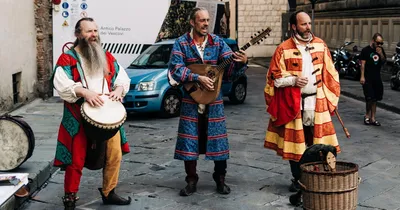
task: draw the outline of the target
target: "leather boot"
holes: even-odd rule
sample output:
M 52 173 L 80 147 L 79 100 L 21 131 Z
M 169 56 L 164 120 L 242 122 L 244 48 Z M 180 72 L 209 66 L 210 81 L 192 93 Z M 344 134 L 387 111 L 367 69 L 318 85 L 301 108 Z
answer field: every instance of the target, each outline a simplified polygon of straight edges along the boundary
M 102 197 L 103 203 L 105 205 L 129 205 L 131 202 L 131 197 L 128 196 L 128 199 L 121 197 L 115 193 L 115 189 L 111 190 L 111 191 L 107 197 L 103 195 L 102 188 L 97 189 L 99 190 Z
M 65 196 L 61 199 L 63 200 L 64 208 L 66 210 L 74 210 L 75 208 L 75 204 L 78 199 L 79 199 L 76 195 L 76 193 L 65 193 Z
M 298 182 L 299 181 L 295 179 L 291 179 L 291 183 L 292 182 L 289 187 L 289 191 L 292 192 L 298 192 L 300 190 L 300 186 Z
M 187 186 L 180 191 L 180 196 L 189 196 L 193 194 L 193 193 L 197 191 L 197 183 L 199 178 L 196 172 L 197 161 L 184 161 L 185 163 L 185 170 L 187 175 L 185 179 L 186 183 L 187 181 Z
M 213 174 L 213 178 L 216 183 L 217 187 L 217 192 L 221 194 L 225 194 L 225 195 L 230 193 L 231 192 L 230 187 L 225 184 L 225 175 L 214 173 Z

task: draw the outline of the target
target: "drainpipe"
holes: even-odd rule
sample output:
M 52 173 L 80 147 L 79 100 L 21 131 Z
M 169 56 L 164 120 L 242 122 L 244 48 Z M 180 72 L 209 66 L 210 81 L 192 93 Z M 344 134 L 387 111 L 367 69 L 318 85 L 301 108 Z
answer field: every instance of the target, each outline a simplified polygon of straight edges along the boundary
M 317 0 L 310 0 L 312 5 L 312 31 L 315 31 L 313 30 L 314 28 L 314 16 L 315 2 L 316 4 Z
M 236 39 L 237 44 L 238 42 L 238 0 L 235 0 L 235 29 L 236 37 L 235 35 Z

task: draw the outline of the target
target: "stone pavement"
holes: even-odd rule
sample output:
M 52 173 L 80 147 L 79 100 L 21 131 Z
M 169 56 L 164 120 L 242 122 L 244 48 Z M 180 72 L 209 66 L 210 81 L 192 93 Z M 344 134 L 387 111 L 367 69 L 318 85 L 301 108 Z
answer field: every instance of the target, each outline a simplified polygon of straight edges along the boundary
M 157 192 L 171 199 L 180 200 L 187 204 L 169 203 L 168 209 L 183 209 L 202 204 L 207 200 L 210 209 L 251 209 L 250 206 L 236 206 L 237 202 L 254 203 L 254 209 L 289 209 L 287 198 L 288 194 L 286 188 L 288 177 L 288 165 L 282 161 L 272 153 L 261 148 L 265 124 L 265 107 L 261 104 L 252 102 L 260 99 L 259 95 L 248 95 L 245 107 L 254 110 L 249 114 L 254 120 L 245 126 L 237 122 L 242 122 L 243 115 L 239 115 L 245 108 L 238 106 L 231 106 L 227 108 L 228 126 L 232 151 L 232 157 L 228 164 L 231 164 L 232 171 L 228 176 L 229 182 L 235 189 L 231 195 L 235 201 L 225 206 L 218 206 L 218 199 L 229 199 L 224 196 L 216 197 L 213 193 L 213 184 L 209 176 L 212 169 L 212 163 L 205 164 L 201 160 L 200 165 L 205 168 L 199 169 L 201 178 L 206 180 L 200 189 L 203 193 L 184 200 L 178 196 L 176 183 L 183 184 L 181 172 L 177 174 L 172 168 L 182 167 L 181 162 L 171 161 L 165 164 L 165 159 L 157 157 L 172 151 L 171 146 L 175 140 L 177 119 L 168 120 L 167 125 L 174 131 L 159 139 L 157 135 L 164 131 L 151 126 L 152 122 L 148 121 L 145 125 L 138 123 L 128 123 L 134 135 L 144 128 L 153 131 L 149 134 L 154 138 L 154 142 L 145 142 L 136 146 L 132 158 L 124 157 L 122 168 L 128 164 L 138 168 L 133 171 L 121 170 L 121 184 L 118 189 L 123 192 L 128 192 L 131 184 L 141 183 L 141 187 L 148 190 L 147 194 L 137 189 L 133 193 L 139 197 L 133 204 L 140 209 L 149 205 L 153 207 L 164 205 L 165 197 L 157 199 Z M 361 126 L 363 107 L 361 103 L 342 98 L 343 103 L 356 103 L 359 109 L 354 111 L 354 107 L 346 106 L 341 107 L 345 115 L 341 117 L 347 122 L 352 118 L 360 118 L 359 122 L 347 124 L 350 131 L 358 130 L 362 137 L 356 138 L 352 142 L 343 140 L 343 147 L 355 153 L 344 153 L 341 158 L 348 161 L 353 160 L 360 165 L 363 182 L 360 188 L 359 209 L 374 209 L 370 206 L 380 206 L 376 209 L 398 209 L 400 206 L 398 193 L 400 192 L 399 182 L 399 153 L 395 151 L 399 147 L 398 143 L 387 137 L 391 135 L 395 138 L 399 136 L 398 125 L 399 119 L 388 112 L 377 111 L 385 117 L 383 128 L 368 128 L 376 133 L 372 136 L 361 135 L 368 130 Z M 32 157 L 14 172 L 28 172 L 30 180 L 31 198 L 35 197 L 38 190 L 48 191 L 50 195 L 49 199 L 56 197 L 50 189 L 46 189 L 47 181 L 50 177 L 62 183 L 62 173 L 53 173 L 57 170 L 50 166 L 54 156 L 58 128 L 62 115 L 62 102 L 57 98 L 51 98 L 45 101 L 38 99 L 10 113 L 14 115 L 22 115 L 34 131 L 36 139 L 36 146 Z M 358 81 L 342 80 L 342 91 L 357 94 Z M 12 209 L 19 206 L 25 199 L 16 199 L 12 197 L 6 204 L 0 207 L 1 210 Z M 265 75 L 264 72 L 256 75 L 250 75 L 249 79 L 258 79 L 256 90 L 262 90 L 262 80 Z M 161 140 L 169 145 L 161 150 L 155 150 L 155 144 Z M 399 92 L 394 91 L 391 99 L 392 105 L 400 103 L 400 98 L 394 96 Z M 154 158 L 151 163 L 142 163 L 135 158 L 142 159 Z M 368 150 L 378 144 L 383 149 L 373 152 Z M 255 192 L 243 196 L 238 193 L 250 189 Z M 83 187 L 82 192 L 87 196 L 94 193 Z M 337 127 L 339 137 L 344 138 L 339 126 Z M 170 179 L 165 180 L 161 172 L 165 172 Z M 266 193 L 271 191 L 275 194 L 260 194 L 259 192 Z M 101 175 L 89 172 L 89 176 L 93 174 L 97 177 Z M 152 189 L 151 184 L 158 186 L 157 189 Z M 155 179 L 145 178 L 151 174 Z M 89 184 L 97 183 L 88 179 Z M 140 139 L 134 139 L 133 144 Z M 40 207 L 41 203 L 33 205 Z M 262 116 L 256 116 L 261 112 Z M 246 144 L 242 143 L 245 138 Z M 145 170 L 143 164 L 147 166 Z

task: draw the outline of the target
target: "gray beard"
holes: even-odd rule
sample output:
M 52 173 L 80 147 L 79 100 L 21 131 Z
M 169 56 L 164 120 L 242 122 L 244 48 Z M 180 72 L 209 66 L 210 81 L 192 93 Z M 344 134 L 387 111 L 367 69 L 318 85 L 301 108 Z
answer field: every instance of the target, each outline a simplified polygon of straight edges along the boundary
M 84 61 L 87 67 L 86 71 L 87 71 L 89 75 L 92 75 L 98 73 L 101 69 L 105 74 L 107 70 L 107 62 L 105 54 L 100 44 L 100 39 L 98 38 L 99 39 L 95 42 L 88 42 L 88 40 L 84 39 L 80 39 L 79 41 L 79 45 L 82 57 L 84 58 Z
M 310 32 L 309 37 L 304 37 L 304 34 L 302 34 L 302 35 L 297 32 L 295 32 L 294 36 L 297 37 L 295 38 L 304 42 L 310 42 L 313 38 L 312 34 Z

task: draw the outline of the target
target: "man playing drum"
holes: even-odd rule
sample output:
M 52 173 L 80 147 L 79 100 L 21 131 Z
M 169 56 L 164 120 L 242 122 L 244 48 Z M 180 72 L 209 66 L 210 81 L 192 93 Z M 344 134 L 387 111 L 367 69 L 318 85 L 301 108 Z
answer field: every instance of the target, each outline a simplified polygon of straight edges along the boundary
M 109 52 L 102 49 L 97 25 L 92 18 L 83 18 L 76 23 L 75 32 L 76 40 L 73 48 L 61 55 L 58 60 L 52 76 L 53 85 L 64 102 L 64 112 L 58 135 L 58 140 L 55 158 L 54 165 L 65 169 L 64 189 L 65 195 L 63 198 L 65 209 L 75 209 L 75 202 L 79 199 L 76 195 L 78 191 L 86 156 L 87 146 L 92 146 L 88 143 L 88 139 L 93 135 L 84 131 L 82 123 L 83 119 L 80 111 L 82 103 L 85 101 L 93 107 L 101 107 L 105 102 L 100 95 L 101 93 L 109 94 L 109 98 L 113 101 L 121 100 L 129 90 L 130 80 L 125 71 L 117 62 Z M 117 134 L 106 141 L 105 150 L 105 161 L 103 171 L 103 186 L 99 189 L 104 204 L 127 205 L 131 203 L 131 198 L 126 199 L 119 196 L 115 193 L 115 188 L 118 182 L 119 171 L 122 154 L 130 152 L 123 127 L 121 127 Z

